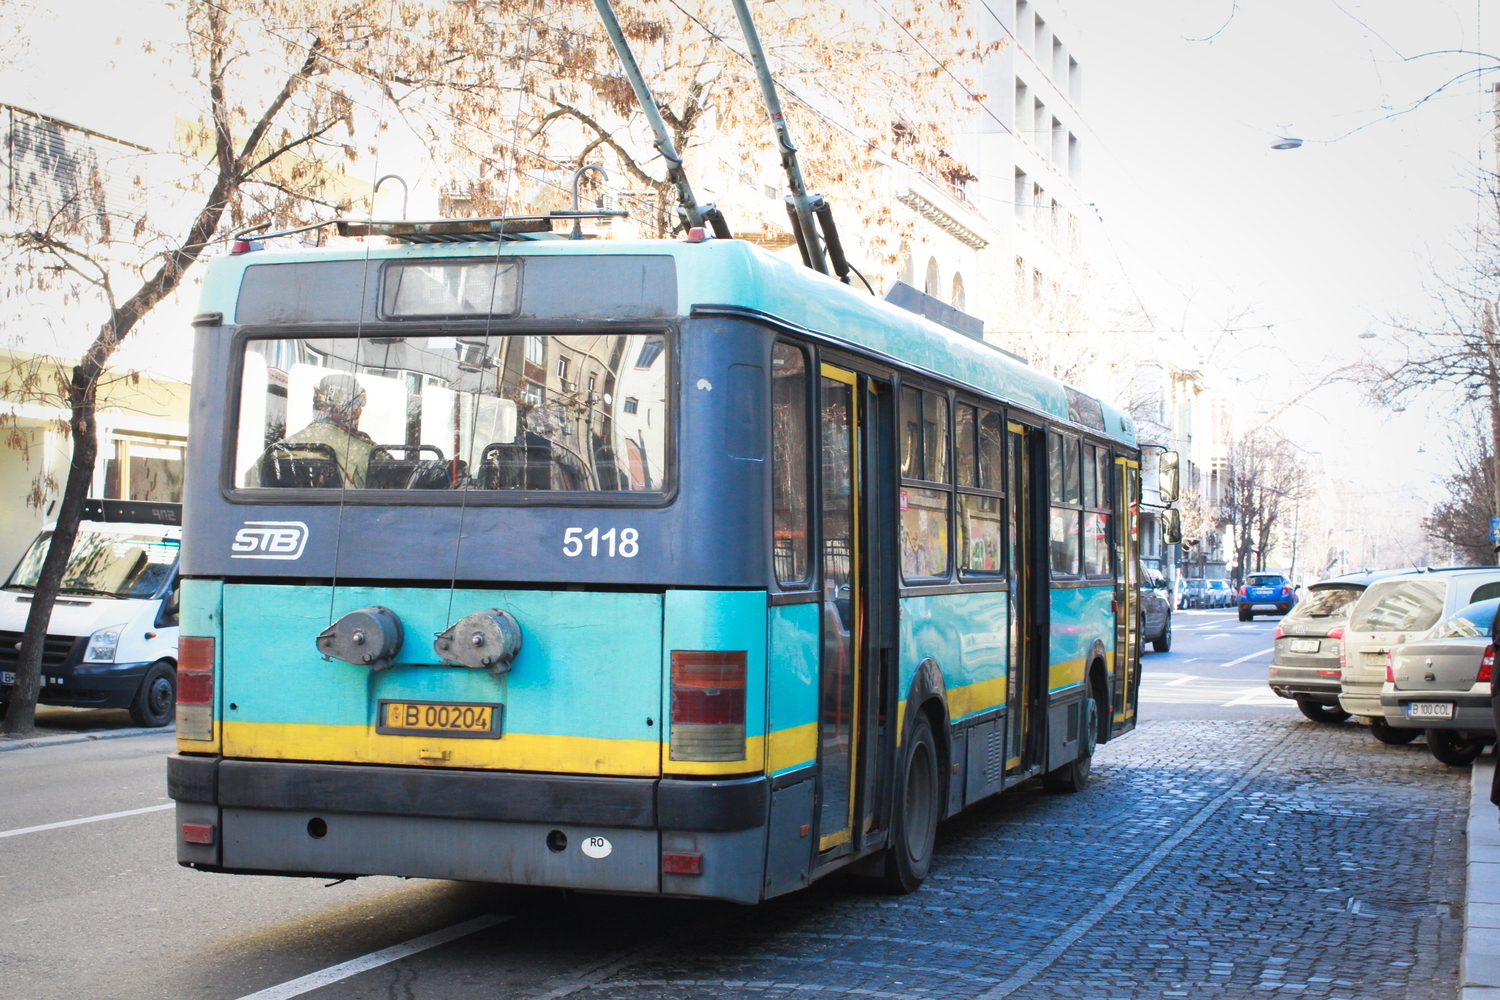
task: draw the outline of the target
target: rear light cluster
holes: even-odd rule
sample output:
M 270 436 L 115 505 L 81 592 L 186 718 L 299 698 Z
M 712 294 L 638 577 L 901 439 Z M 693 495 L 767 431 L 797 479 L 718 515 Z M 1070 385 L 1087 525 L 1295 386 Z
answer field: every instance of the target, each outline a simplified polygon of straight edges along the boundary
M 1393 653 L 1387 650 L 1385 661 L 1385 682 L 1395 684 L 1395 679 L 1393 668 Z
M 1476 683 L 1486 682 L 1493 683 L 1494 660 L 1494 645 L 1488 645 L 1485 650 L 1481 661 L 1481 665 L 1476 679 Z
M 178 740 L 212 741 L 214 737 L 214 724 L 213 711 L 215 642 L 214 638 L 182 636 L 179 641 L 179 659 L 177 673 L 176 719 Z
M 1285 636 L 1284 627 L 1280 624 L 1278 624 L 1273 635 L 1273 639 L 1280 639 Z
M 671 712 L 670 759 L 678 761 L 725 762 L 746 760 L 746 651 L 694 651 L 674 650 L 671 654 Z
M 1241 597 L 1247 596 L 1248 590 L 1248 585 L 1242 585 L 1239 589 L 1239 593 Z

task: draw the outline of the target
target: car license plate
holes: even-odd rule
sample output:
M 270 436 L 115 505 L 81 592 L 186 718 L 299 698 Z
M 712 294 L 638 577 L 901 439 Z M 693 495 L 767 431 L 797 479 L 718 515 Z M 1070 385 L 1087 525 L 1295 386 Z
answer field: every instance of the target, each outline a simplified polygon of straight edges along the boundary
M 393 735 L 439 735 L 462 738 L 498 739 L 501 735 L 502 705 L 478 703 L 440 703 L 387 700 L 380 700 L 377 733 Z
M 15 673 L 10 671 L 0 672 L 0 685 L 9 686 L 14 686 L 16 682 Z
M 1454 703 L 1414 703 L 1407 703 L 1406 709 L 1408 717 L 1419 718 L 1452 718 L 1454 711 Z
M 1277 610 L 1276 605 L 1272 604 L 1253 604 L 1253 610 Z
M 1293 639 L 1290 643 L 1290 651 L 1296 653 L 1315 653 L 1319 651 L 1320 647 L 1320 640 L 1298 639 Z

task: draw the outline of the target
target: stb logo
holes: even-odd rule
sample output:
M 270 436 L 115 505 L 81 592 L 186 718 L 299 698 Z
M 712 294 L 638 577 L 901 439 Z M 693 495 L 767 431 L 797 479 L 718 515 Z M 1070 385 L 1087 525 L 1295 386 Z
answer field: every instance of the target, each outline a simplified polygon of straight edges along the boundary
M 307 525 L 299 521 L 255 521 L 244 522 L 244 526 L 236 532 L 231 548 L 233 558 L 291 560 L 299 559 L 303 553 L 308 535 Z

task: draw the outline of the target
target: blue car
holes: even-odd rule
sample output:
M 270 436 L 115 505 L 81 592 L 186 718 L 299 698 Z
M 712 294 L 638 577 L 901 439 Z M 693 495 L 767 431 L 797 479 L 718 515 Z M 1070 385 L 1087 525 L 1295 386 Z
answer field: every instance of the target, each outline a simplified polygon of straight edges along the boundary
M 1289 580 L 1278 574 L 1257 573 L 1247 577 L 1239 592 L 1238 604 L 1240 621 L 1250 621 L 1258 614 L 1270 614 L 1285 615 L 1298 601 L 1297 595 Z

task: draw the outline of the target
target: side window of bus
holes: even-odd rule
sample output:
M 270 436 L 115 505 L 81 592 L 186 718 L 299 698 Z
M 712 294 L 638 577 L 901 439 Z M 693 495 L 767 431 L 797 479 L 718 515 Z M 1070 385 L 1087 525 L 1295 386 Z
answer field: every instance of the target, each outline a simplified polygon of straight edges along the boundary
M 1004 442 L 1000 413 L 960 403 L 955 412 L 955 448 L 959 484 L 958 543 L 958 569 L 962 578 L 998 578 L 1005 570 L 1003 540 L 1004 519 L 1001 452 Z
M 1083 505 L 1082 556 L 1083 572 L 1089 577 L 1108 577 L 1110 572 L 1109 521 L 1109 471 L 1108 450 L 1086 442 L 1083 447 Z
M 804 350 L 787 343 L 777 343 L 773 349 L 771 394 L 772 402 L 773 482 L 773 562 L 777 582 L 784 587 L 794 587 L 809 580 L 809 485 L 808 481 L 809 441 L 807 362 Z
M 1080 510 L 1082 497 L 1079 456 L 1080 446 L 1077 438 L 1054 431 L 1048 434 L 1048 472 L 1050 509 L 1049 530 L 1052 576 L 1057 577 L 1077 577 L 1080 572 Z
M 901 411 L 902 485 L 900 492 L 900 546 L 903 577 L 909 581 L 946 580 L 950 574 L 949 542 L 952 507 L 952 480 L 949 458 L 949 406 L 946 394 L 903 386 Z

